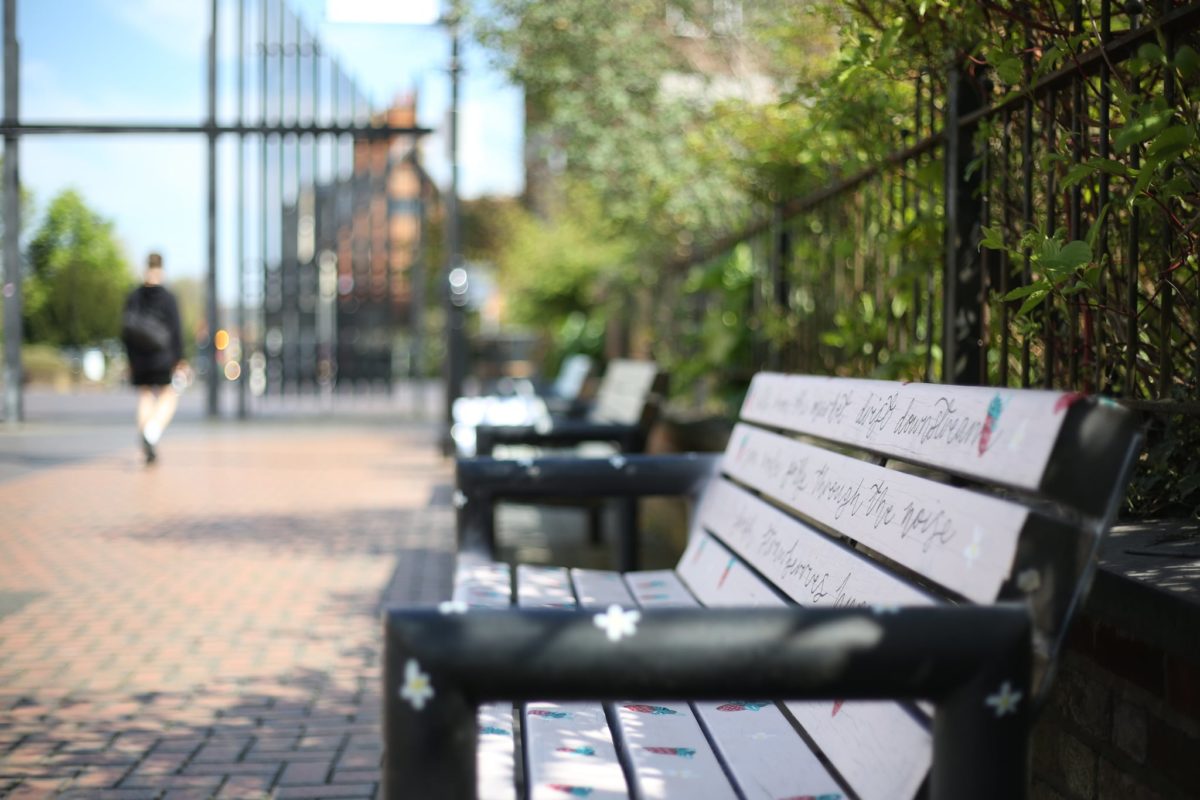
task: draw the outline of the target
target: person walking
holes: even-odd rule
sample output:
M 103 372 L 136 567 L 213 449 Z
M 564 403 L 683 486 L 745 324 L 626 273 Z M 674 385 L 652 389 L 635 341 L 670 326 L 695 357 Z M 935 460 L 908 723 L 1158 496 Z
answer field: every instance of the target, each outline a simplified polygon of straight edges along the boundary
M 160 253 L 152 252 L 148 255 L 143 284 L 130 293 L 124 305 L 122 337 L 131 369 L 131 382 L 138 390 L 137 425 L 146 463 L 151 464 L 157 460 L 157 445 L 175 413 L 178 403 L 178 393 L 172 384 L 175 373 L 183 368 L 181 325 L 177 303 L 174 297 L 163 285 L 163 262 Z

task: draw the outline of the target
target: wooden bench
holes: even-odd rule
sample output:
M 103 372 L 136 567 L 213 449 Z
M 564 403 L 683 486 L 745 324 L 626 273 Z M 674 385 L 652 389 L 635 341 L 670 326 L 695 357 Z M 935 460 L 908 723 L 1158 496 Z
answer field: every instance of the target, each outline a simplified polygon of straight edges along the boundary
M 606 460 L 540 459 L 524 464 L 479 458 L 459 464 L 461 550 L 454 599 L 439 608 L 391 611 L 386 618 L 384 780 L 387 797 L 587 798 L 863 798 L 1021 798 L 1027 793 L 1030 717 L 1044 699 L 1066 626 L 1086 594 L 1100 541 L 1114 518 L 1142 437 L 1134 415 L 1108 401 L 1073 394 L 762 374 L 755 377 L 724 456 L 616 456 Z M 674 570 L 619 573 L 496 564 L 485 553 L 493 505 L 500 498 L 578 492 L 623 496 L 686 494 L 696 499 L 687 548 Z

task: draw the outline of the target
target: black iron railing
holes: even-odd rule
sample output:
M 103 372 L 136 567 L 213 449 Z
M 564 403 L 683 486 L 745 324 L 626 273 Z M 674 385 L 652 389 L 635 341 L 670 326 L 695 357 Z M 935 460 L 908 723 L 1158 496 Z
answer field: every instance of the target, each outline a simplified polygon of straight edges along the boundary
M 1114 9 L 1110 0 L 1078 0 L 1059 30 L 1013 15 L 1012 35 L 1024 37 L 1024 65 L 1012 86 L 985 63 L 914 75 L 912 121 L 891 155 L 815 194 L 782 203 L 762 214 L 761 222 L 677 261 L 673 274 L 701 270 L 727 259 L 746 261 L 751 281 L 743 307 L 732 310 L 748 319 L 745 363 L 793 370 L 1011 386 L 1045 386 L 1104 392 L 1125 398 L 1132 405 L 1171 411 L 1200 411 L 1200 280 L 1195 259 L 1198 235 L 1194 218 L 1198 167 L 1181 154 L 1178 166 L 1158 167 L 1162 184 L 1178 175 L 1184 198 L 1145 189 L 1138 171 L 1158 142 L 1127 134 L 1144 120 L 1131 118 L 1129 109 L 1158 101 L 1171 125 L 1196 128 L 1196 98 L 1180 88 L 1174 59 L 1183 45 L 1199 50 L 1200 4 L 1165 1 L 1145 10 L 1137 3 Z M 711 295 L 682 304 L 676 358 L 695 356 L 702 326 L 720 312 Z M 1075 240 L 1087 243 L 1090 252 L 1063 277 L 1047 267 L 1080 255 Z M 1041 75 L 1052 47 L 1059 55 L 1053 69 Z

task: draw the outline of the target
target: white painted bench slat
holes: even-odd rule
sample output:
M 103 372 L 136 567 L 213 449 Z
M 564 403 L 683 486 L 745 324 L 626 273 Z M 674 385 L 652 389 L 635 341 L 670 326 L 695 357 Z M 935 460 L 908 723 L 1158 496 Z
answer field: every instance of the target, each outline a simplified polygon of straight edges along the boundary
M 952 386 L 760 373 L 754 377 L 742 409 L 742 419 L 790 431 L 804 433 L 997 482 L 1027 489 L 1038 489 L 1073 395 L 1057 392 Z
M 655 570 L 626 573 L 624 578 L 629 589 L 638 605 L 649 608 L 689 607 L 698 605 L 697 601 L 684 585 L 674 570 Z
M 652 362 L 621 360 L 609 361 L 589 417 L 595 420 L 633 424 L 639 422 L 646 404 L 646 399 L 658 374 L 658 366 Z
M 723 770 L 689 704 L 682 702 L 655 701 L 647 703 L 622 703 L 615 706 L 618 739 L 624 746 L 634 771 L 635 796 L 646 798 L 678 797 L 699 800 L 736 800 L 737 796 Z
M 789 701 L 784 704 L 842 776 L 864 800 L 890 800 L 913 797 L 923 781 L 932 762 L 932 737 L 929 730 L 912 717 L 899 704 L 889 701 L 849 701 L 845 702 Z
M 800 605 L 829 605 L 840 607 L 883 605 L 928 605 L 935 600 L 863 556 L 837 543 L 724 479 L 716 479 L 709 485 L 697 512 L 708 530 L 721 538 L 728 547 Z
M 501 608 L 510 606 L 512 601 L 511 571 L 509 565 L 460 556 L 456 569 L 452 601 L 471 607 L 489 608 Z
M 722 463 L 727 474 L 821 524 L 842 533 L 975 602 L 993 602 L 1009 572 L 1028 510 L 1022 506 L 879 466 L 742 424 L 735 428 Z
M 699 531 L 692 538 L 676 569 L 689 588 L 704 605 L 713 607 L 730 606 L 768 606 L 782 603 L 777 592 L 773 590 L 736 556 L 717 540 L 705 531 Z
M 606 800 L 629 797 L 624 774 L 617 755 L 602 704 L 598 703 L 576 703 L 562 704 L 536 702 L 525 704 L 522 710 L 526 771 L 530 797 L 536 800 L 554 800 L 565 797 L 584 796 Z M 519 565 L 517 571 L 517 597 L 522 608 L 575 608 L 576 604 L 568 570 L 564 568 Z
M 621 575 L 618 572 L 577 568 L 569 571 L 580 607 L 586 609 L 603 609 L 613 604 L 629 607 L 635 605 L 634 599 Z
M 864 800 L 882 800 L 910 796 L 919 786 L 931 762 L 932 744 L 929 732 L 897 703 L 856 701 L 841 703 L 821 702 L 789 702 L 785 704 L 821 750 Z M 709 606 L 783 606 L 787 603 L 713 537 L 693 539 L 678 568 L 703 604 Z M 896 787 L 912 788 L 908 794 L 896 793 Z
M 570 581 L 569 573 L 566 568 L 548 567 L 519 564 L 517 571 L 517 600 L 520 607 L 535 608 L 576 608 L 576 602 Z
M 515 741 L 513 729 L 513 707 L 511 703 L 487 703 L 480 706 L 477 717 L 479 734 L 477 748 L 477 795 L 480 800 L 515 800 Z M 504 608 L 510 606 L 512 600 L 511 571 L 508 565 L 471 557 L 471 554 L 460 554 L 456 567 L 452 600 L 469 608 Z
M 708 730 L 722 757 L 748 800 L 775 800 L 798 797 L 826 797 L 832 800 L 840 800 L 845 796 L 842 789 L 800 737 L 775 703 L 767 701 L 734 700 L 720 703 L 694 703 L 700 719 Z
M 535 702 L 526 704 L 523 718 L 529 792 L 531 800 L 560 800 L 573 797 L 586 797 L 590 800 L 613 800 L 630 797 L 623 770 L 619 762 L 604 709 L 600 703 L 555 703 Z
M 511 703 L 487 703 L 480 706 L 477 718 L 479 727 L 476 764 L 477 772 L 477 797 L 481 800 L 515 800 L 515 741 L 513 729 L 513 707 Z

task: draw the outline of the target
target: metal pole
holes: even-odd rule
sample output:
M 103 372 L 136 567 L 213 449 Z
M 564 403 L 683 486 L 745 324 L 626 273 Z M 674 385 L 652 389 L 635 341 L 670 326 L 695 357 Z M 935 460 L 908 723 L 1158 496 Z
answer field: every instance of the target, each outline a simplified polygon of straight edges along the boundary
M 447 262 L 442 289 L 445 297 L 447 342 L 446 385 L 444 428 L 442 440 L 443 453 L 448 455 L 454 450 L 450 432 L 453 422 L 452 409 L 454 400 L 461 395 L 465 373 L 465 310 L 455 303 L 450 281 L 451 273 L 461 265 L 458 194 L 458 116 L 460 68 L 459 49 L 458 9 L 456 3 L 451 6 L 451 14 L 447 21 L 449 28 L 451 44 L 450 72 L 451 80 L 451 100 L 448 129 L 449 137 L 450 185 L 446 205 Z
M 237 414 L 239 419 L 247 418 L 247 386 L 248 374 L 245 295 L 246 291 L 245 256 L 245 137 L 243 133 L 238 139 L 237 178 L 237 301 L 236 306 L 239 348 L 238 363 L 240 370 L 237 380 Z M 238 84 L 237 99 L 238 107 L 237 118 L 240 125 L 243 121 L 245 93 L 245 0 L 238 0 Z
M 977 124 L 961 125 L 959 119 L 980 107 L 982 98 L 969 77 L 958 67 L 950 73 L 945 126 L 945 244 L 943 290 L 943 352 L 942 379 L 944 383 L 974 385 L 979 383 L 981 370 L 979 341 L 982 337 L 982 311 L 979 301 L 982 285 L 982 265 L 978 247 L 983 202 L 979 196 L 980 178 L 978 171 L 967 178 L 968 167 L 974 155 L 973 141 Z
M 19 136 L 14 133 L 5 134 L 4 167 L 4 240 L 3 251 L 4 271 L 3 294 L 5 351 L 4 370 L 5 391 L 4 404 L 5 418 L 10 426 L 23 420 L 21 347 L 22 341 L 22 282 L 20 252 L 20 231 Z M 4 59 L 5 69 L 4 92 L 4 117 L 6 124 L 17 124 L 19 113 L 19 46 L 16 35 L 16 12 L 17 0 L 4 0 Z
M 208 123 L 214 127 L 207 135 L 208 175 L 207 197 L 208 265 L 206 287 L 207 342 L 204 356 L 208 372 L 207 401 L 207 413 L 210 418 L 219 414 L 217 359 L 214 343 L 218 323 L 217 298 L 217 178 L 216 125 L 218 5 L 217 0 L 210 0 L 210 35 L 208 45 Z
M 265 342 L 267 316 L 266 311 L 268 295 L 271 290 L 268 261 L 268 217 L 267 210 L 269 189 L 268 178 L 268 136 L 265 131 L 260 134 L 259 167 L 259 223 L 260 279 L 262 283 L 258 313 L 258 333 L 256 347 L 262 355 L 263 380 L 260 385 L 264 390 L 268 384 L 266 378 L 269 371 Z M 267 0 L 260 0 L 260 28 L 259 32 L 260 46 L 259 77 L 260 89 L 259 104 L 260 124 L 266 127 L 268 110 L 269 10 Z

